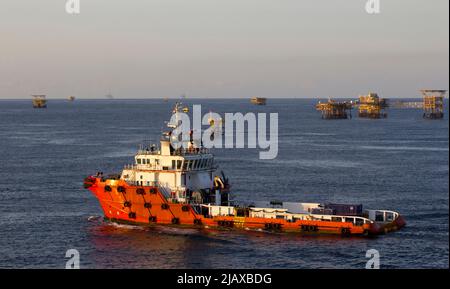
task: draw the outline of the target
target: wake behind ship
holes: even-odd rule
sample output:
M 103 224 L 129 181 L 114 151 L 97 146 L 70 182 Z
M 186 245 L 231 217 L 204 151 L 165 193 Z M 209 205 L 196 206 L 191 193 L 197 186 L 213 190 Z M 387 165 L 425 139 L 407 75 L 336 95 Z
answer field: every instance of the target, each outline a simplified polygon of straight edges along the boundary
M 101 173 L 87 177 L 84 181 L 84 187 L 88 189 L 98 198 L 106 219 L 114 222 L 141 225 L 160 225 L 205 228 L 248 229 L 299 233 L 304 234 L 337 234 L 345 236 L 356 235 L 376 235 L 401 229 L 406 223 L 400 214 L 395 211 L 363 209 L 362 205 L 354 204 L 310 203 L 272 201 L 268 202 L 250 202 L 246 204 L 235 204 L 231 197 L 229 180 L 218 168 L 213 155 L 207 148 L 196 146 L 192 139 L 186 148 L 175 149 L 171 144 L 171 132 L 177 125 L 168 123 L 168 132 L 163 133 L 159 146 L 153 145 L 139 149 L 132 164 L 126 165 L 120 174 L 106 176 Z M 181 111 L 178 103 L 172 113 L 176 114 Z

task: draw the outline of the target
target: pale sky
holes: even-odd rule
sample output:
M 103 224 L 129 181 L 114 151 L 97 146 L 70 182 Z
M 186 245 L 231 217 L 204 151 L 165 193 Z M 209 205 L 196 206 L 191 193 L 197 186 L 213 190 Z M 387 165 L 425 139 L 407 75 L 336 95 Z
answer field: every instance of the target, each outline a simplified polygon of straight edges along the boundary
M 365 10 L 366 0 L 81 0 L 81 15 L 70 15 L 65 12 L 65 0 L 0 0 L 0 99 L 30 98 L 30 94 L 47 94 L 49 98 L 66 98 L 69 94 L 82 98 L 102 98 L 110 92 L 117 98 L 174 97 L 185 94 L 189 97 L 221 98 L 258 96 L 265 97 L 353 97 L 373 90 L 384 97 L 417 97 L 421 88 L 448 89 L 449 69 L 449 0 L 381 0 L 381 15 L 368 15 Z

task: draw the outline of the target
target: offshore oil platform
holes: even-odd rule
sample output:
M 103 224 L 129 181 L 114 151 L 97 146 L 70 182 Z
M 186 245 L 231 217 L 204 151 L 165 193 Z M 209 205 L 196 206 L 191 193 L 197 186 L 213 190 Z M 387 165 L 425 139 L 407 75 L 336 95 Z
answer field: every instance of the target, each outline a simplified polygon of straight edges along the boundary
M 33 99 L 32 98 L 33 107 L 36 108 L 47 108 L 47 104 L 46 95 L 32 95 Z
M 266 98 L 258 97 L 252 97 L 250 101 L 252 104 L 259 105 L 266 105 L 267 100 Z
M 339 102 L 329 98 L 328 102 L 324 103 L 323 104 L 320 100 L 316 106 L 316 109 L 322 113 L 322 119 L 346 119 L 350 118 L 351 120 L 352 116 L 351 111 L 353 107 L 353 102 L 351 101 L 347 101 Z
M 388 106 L 387 99 L 380 98 L 377 93 L 370 93 L 367 95 L 363 95 L 359 96 L 357 103 L 358 109 L 358 116 L 362 118 L 371 118 L 373 119 L 386 118 L 388 114 L 384 111 Z
M 316 105 L 316 109 L 322 113 L 322 119 L 343 119 L 352 118 L 351 110 L 355 107 L 359 108 L 358 109 L 358 117 L 365 118 L 379 119 L 380 118 L 386 118 L 388 114 L 384 111 L 388 107 L 388 103 L 387 99 L 381 98 L 375 93 L 370 93 L 366 95 L 359 96 L 358 100 L 354 101 L 345 101 L 339 102 L 334 100 L 330 98 L 327 103 L 323 103 L 319 101 Z
M 423 89 L 421 91 L 423 98 L 423 118 L 430 119 L 442 119 L 444 116 L 444 98 L 447 92 L 446 90 L 441 90 Z

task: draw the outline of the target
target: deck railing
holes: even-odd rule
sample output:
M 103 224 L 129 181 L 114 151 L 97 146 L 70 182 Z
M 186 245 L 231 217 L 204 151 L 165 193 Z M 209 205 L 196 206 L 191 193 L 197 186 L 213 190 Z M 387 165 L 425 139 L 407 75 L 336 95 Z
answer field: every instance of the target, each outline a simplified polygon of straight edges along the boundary
M 190 155 L 209 154 L 210 150 L 206 148 L 179 148 L 173 150 L 171 155 L 179 156 Z M 160 155 L 161 152 L 159 148 L 155 149 L 139 149 L 137 153 L 137 154 L 144 155 Z

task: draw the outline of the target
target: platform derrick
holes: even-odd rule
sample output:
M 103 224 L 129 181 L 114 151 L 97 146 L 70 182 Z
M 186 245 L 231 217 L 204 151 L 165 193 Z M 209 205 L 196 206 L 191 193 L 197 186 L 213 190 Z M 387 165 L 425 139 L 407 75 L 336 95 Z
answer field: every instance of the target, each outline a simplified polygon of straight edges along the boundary
M 388 106 L 387 99 L 381 98 L 375 93 L 370 93 L 366 95 L 359 96 L 358 102 L 358 116 L 362 118 L 371 118 L 373 119 L 386 118 L 388 114 L 384 111 Z
M 322 119 L 343 119 L 352 118 L 351 111 L 353 107 L 353 103 L 351 102 L 346 101 L 342 102 L 338 102 L 330 98 L 327 103 L 323 103 L 319 101 L 317 105 L 316 104 L 316 109 L 322 113 Z
M 444 99 L 447 92 L 446 90 L 437 90 L 425 89 L 421 91 L 423 98 L 423 108 L 424 112 L 423 114 L 423 118 L 430 119 L 442 119 L 444 116 Z

